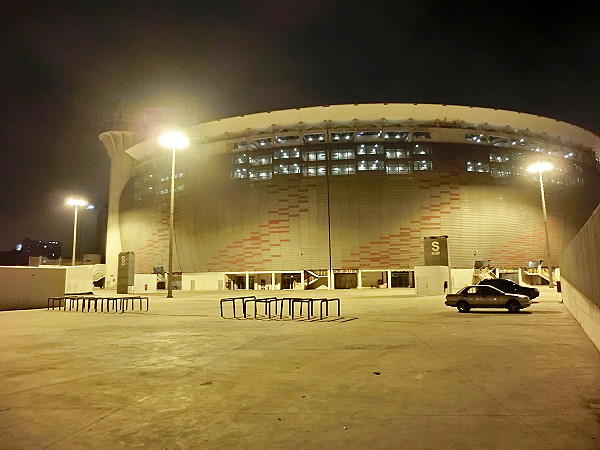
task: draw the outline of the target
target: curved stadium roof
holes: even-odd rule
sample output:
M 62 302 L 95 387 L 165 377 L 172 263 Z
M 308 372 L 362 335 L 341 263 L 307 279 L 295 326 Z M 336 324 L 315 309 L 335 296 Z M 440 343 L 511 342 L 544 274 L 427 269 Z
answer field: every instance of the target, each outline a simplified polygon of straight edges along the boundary
M 450 105 L 406 103 L 381 103 L 377 104 L 332 105 L 291 109 L 258 113 L 233 117 L 200 124 L 186 129 L 190 138 L 205 141 L 213 141 L 238 136 L 285 129 L 314 128 L 324 128 L 328 122 L 334 125 L 353 124 L 380 123 L 439 126 L 450 126 L 458 128 L 490 130 L 503 130 L 530 135 L 572 146 L 589 148 L 600 156 L 600 137 L 580 127 L 558 120 L 531 114 L 490 108 Z M 150 141 L 144 141 L 127 150 L 130 155 L 137 159 L 144 159 L 157 144 Z

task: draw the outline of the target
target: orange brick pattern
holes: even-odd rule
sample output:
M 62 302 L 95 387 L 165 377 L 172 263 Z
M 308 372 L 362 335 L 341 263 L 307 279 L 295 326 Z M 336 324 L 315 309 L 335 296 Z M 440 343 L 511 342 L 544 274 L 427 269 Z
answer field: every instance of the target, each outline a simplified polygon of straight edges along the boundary
M 545 238 L 538 184 L 526 178 L 495 179 L 488 174 L 470 173 L 444 163 L 448 168 L 403 175 L 387 175 L 382 172 L 363 172 L 347 176 L 306 178 L 296 175 L 277 176 L 265 181 L 234 180 L 229 177 L 230 162 L 223 159 L 213 161 L 209 168 L 194 161 L 184 162 L 186 174 L 185 189 L 176 193 L 176 237 L 175 270 L 187 272 L 325 269 L 329 267 L 329 234 L 331 238 L 332 266 L 337 269 L 404 269 L 423 264 L 422 237 L 444 234 L 449 236 L 450 264 L 455 267 L 471 267 L 475 259 L 490 259 L 495 266 L 523 267 L 529 260 L 545 259 Z M 167 266 L 168 242 L 168 195 L 147 196 L 141 201 L 131 200 L 133 188 L 128 187 L 122 197 L 121 230 L 125 251 L 135 251 L 137 271 L 151 271 L 153 266 Z M 548 186 L 548 207 L 553 259 L 557 260 L 562 248 L 577 232 L 591 212 L 593 198 L 587 203 L 582 203 L 582 190 Z M 575 201 L 579 208 L 569 208 Z

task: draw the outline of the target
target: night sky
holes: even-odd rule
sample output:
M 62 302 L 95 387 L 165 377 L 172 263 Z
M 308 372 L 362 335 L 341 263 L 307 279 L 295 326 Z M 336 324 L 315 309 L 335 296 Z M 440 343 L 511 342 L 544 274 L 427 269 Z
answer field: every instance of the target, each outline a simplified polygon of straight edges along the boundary
M 438 103 L 478 106 L 521 111 L 562 120 L 600 134 L 600 5 L 569 4 L 553 7 L 546 3 L 427 0 L 364 2 L 321 0 L 171 1 L 36 2 L 24 0 L 2 7 L 1 100 L 2 104 L 0 182 L 0 250 L 9 250 L 24 237 L 63 242 L 63 256 L 71 255 L 73 212 L 63 204 L 67 194 L 81 194 L 100 207 L 107 202 L 109 160 L 98 137 L 101 122 L 120 109 L 126 115 L 145 107 L 173 107 L 186 110 L 198 122 L 263 111 L 329 104 L 388 102 L 393 103 Z M 81 232 L 86 251 L 94 250 L 96 212 L 84 212 Z

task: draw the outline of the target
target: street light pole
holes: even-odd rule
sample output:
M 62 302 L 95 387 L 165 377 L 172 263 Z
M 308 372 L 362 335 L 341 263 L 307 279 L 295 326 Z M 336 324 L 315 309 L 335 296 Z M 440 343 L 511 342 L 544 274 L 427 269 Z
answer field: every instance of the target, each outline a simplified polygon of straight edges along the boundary
M 66 200 L 66 204 L 70 206 L 74 206 L 74 215 L 73 238 L 72 261 L 72 266 L 76 265 L 76 253 L 77 231 L 78 208 L 88 205 L 88 201 L 81 199 L 70 198 Z
M 74 267 L 76 260 L 76 244 L 77 226 L 78 210 L 78 206 L 77 203 L 74 207 L 74 219 L 73 234 L 73 238 L 72 259 L 72 264 Z
M 548 274 L 549 287 L 554 287 L 553 273 L 552 268 L 549 234 L 548 225 L 545 195 L 542 172 L 553 168 L 552 164 L 546 163 L 540 163 L 529 166 L 528 170 L 532 172 L 537 171 L 539 175 L 539 180 L 541 196 L 544 224 L 545 230 L 546 248 L 549 276 Z
M 171 149 L 172 154 L 170 184 L 170 203 L 169 226 L 169 238 L 168 261 L 167 298 L 173 298 L 173 258 L 174 236 L 174 220 L 175 190 L 175 172 L 176 150 L 184 148 L 189 145 L 189 140 L 183 133 L 175 132 L 164 133 L 159 139 L 159 142 L 161 146 Z
M 169 241 L 168 264 L 168 276 L 167 285 L 168 289 L 167 298 L 173 298 L 173 258 L 174 236 L 174 203 L 175 199 L 174 195 L 175 181 L 175 160 L 176 150 L 173 146 L 172 151 L 171 178 L 170 176 L 170 205 L 169 228 Z

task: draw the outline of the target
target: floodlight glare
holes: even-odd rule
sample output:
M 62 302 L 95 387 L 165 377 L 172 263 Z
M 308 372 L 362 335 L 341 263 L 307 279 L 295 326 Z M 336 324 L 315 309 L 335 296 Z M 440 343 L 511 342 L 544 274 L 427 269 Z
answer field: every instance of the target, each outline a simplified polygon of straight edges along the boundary
M 85 206 L 89 203 L 86 200 L 74 198 L 70 198 L 66 200 L 66 204 L 70 206 L 74 206 L 81 207 Z
M 535 163 L 528 166 L 528 171 L 531 172 L 541 172 L 550 170 L 554 167 L 551 163 L 545 162 L 541 162 L 539 163 Z
M 165 148 L 174 149 L 180 149 L 185 148 L 189 146 L 189 141 L 188 137 L 184 134 L 180 132 L 168 132 L 160 136 L 159 140 L 159 144 Z

